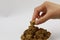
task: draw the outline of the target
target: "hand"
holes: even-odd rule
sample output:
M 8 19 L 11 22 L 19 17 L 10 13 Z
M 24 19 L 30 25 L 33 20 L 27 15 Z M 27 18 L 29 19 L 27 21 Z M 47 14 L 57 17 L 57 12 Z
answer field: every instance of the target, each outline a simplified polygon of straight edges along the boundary
M 35 8 L 34 11 L 33 15 L 32 20 L 35 20 L 35 24 L 39 24 L 43 23 L 48 20 L 51 19 L 53 19 L 60 18 L 60 5 L 50 2 L 47 1 L 45 2 L 41 5 Z M 42 13 L 40 16 L 41 11 Z M 36 20 L 37 17 L 38 20 Z

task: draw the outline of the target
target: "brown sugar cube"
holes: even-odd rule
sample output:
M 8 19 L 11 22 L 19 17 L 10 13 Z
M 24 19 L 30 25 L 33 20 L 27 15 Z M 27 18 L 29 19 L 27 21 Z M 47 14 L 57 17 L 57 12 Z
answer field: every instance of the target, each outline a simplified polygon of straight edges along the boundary
M 44 40 L 41 38 L 37 39 L 40 40 Z
M 43 34 L 47 33 L 47 30 L 42 30 L 42 32 Z
M 35 35 L 39 35 L 43 32 L 40 30 L 39 30 L 35 33 Z
M 47 38 L 49 38 L 51 34 L 50 32 L 47 32 L 47 36 L 46 34 Z
M 27 30 L 29 31 L 25 31 L 24 35 L 28 35 L 28 34 L 32 35 L 33 33 L 34 32 Z
M 33 26 L 29 26 L 29 29 L 37 29 L 38 30 L 40 28 Z
M 39 36 L 39 38 L 43 38 L 45 36 L 42 34 L 36 36 Z
M 34 21 L 30 21 L 30 25 L 33 26 L 35 25 L 35 21 L 33 20 Z
M 31 37 L 32 39 L 32 35 L 26 35 L 26 39 L 30 40 Z
M 24 34 L 23 36 L 22 34 L 21 39 L 24 40 L 25 38 Z
M 46 40 L 48 39 L 44 39 L 42 40 Z
M 48 39 L 50 36 L 51 34 L 52 33 L 48 32 L 44 35 L 44 39 Z
M 38 38 L 37 39 L 45 37 L 42 35 L 44 34 L 40 34 L 38 35 L 34 35 L 34 38 Z
M 44 39 L 48 39 L 45 35 Z
M 38 27 L 31 27 L 30 26 L 29 31 L 32 31 L 34 34 L 38 29 Z
M 38 39 L 39 37 L 36 35 L 34 35 L 34 38 Z
M 42 28 L 38 29 L 42 32 L 40 33 L 47 33 L 47 30 Z
M 29 30 L 28 29 L 24 31 L 24 35 L 29 34 Z
M 33 40 L 38 40 L 36 38 L 32 38 L 34 39 L 30 39 Z

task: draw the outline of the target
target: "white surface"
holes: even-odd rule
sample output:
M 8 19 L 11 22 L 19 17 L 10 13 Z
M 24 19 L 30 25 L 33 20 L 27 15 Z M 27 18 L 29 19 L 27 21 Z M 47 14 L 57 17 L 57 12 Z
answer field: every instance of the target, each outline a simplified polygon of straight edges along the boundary
M 25 29 L 27 29 L 29 25 L 29 21 L 30 21 L 33 13 L 33 9 L 37 6 L 44 2 L 44 0 L 0 0 L 0 40 L 20 40 L 20 37 L 22 33 L 23 33 Z M 51 38 L 50 36 L 50 40 L 60 40 L 60 31 L 59 33 L 60 27 L 60 20 L 50 20 L 44 23 L 39 25 L 39 27 L 45 28 L 46 29 L 52 33 Z M 58 3 L 60 4 L 59 1 L 60 3 L 60 0 L 50 0 L 50 1 Z

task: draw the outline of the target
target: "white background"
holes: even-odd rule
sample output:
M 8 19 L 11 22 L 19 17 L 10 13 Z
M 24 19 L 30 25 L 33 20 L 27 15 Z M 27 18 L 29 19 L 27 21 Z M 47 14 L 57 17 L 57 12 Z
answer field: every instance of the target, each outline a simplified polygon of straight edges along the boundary
M 34 8 L 38 6 L 39 5 L 40 5 L 45 1 L 47 0 L 0 0 L 0 40 L 21 40 L 20 37 L 24 31 L 24 30 L 28 28 L 30 20 L 31 20 Z M 49 20 L 46 22 L 42 24 L 38 25 L 38 26 L 46 29 L 52 33 L 51 38 L 50 36 L 49 40 L 60 40 L 60 20 L 54 19 L 56 20 L 51 20 L 53 19 Z M 60 0 L 50 0 L 50 1 L 60 4 Z

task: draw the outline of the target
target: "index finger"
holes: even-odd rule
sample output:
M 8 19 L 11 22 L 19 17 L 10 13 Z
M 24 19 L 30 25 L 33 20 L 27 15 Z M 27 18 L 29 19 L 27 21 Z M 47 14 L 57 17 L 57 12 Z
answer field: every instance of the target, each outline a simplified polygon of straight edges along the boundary
M 44 10 L 45 8 L 44 4 L 43 4 L 39 6 L 34 9 L 34 14 L 33 12 L 32 20 L 36 20 L 36 19 L 40 12 Z

